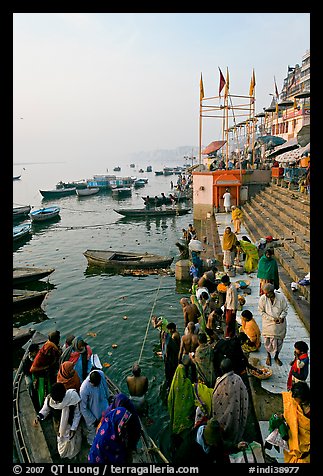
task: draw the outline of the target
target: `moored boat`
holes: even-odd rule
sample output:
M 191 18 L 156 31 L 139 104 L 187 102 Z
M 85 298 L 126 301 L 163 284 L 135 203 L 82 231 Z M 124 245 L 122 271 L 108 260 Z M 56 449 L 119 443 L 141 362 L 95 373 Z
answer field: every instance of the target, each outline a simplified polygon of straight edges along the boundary
M 103 267 L 106 269 L 145 269 L 166 268 L 170 266 L 174 258 L 167 256 L 162 256 L 145 252 L 146 253 L 117 251 L 107 250 L 94 250 L 88 249 L 83 253 L 87 260 L 89 265 Z
M 51 206 L 53 207 L 47 207 L 33 211 L 29 213 L 29 216 L 33 222 L 41 222 L 45 221 L 50 220 L 59 216 L 60 210 L 60 208 L 56 206 Z
M 21 177 L 21 175 L 17 175 L 19 176 L 13 176 L 13 180 L 19 180 Z
M 76 187 L 68 187 L 64 188 L 63 186 L 63 188 L 47 190 L 39 190 L 39 191 L 43 197 L 43 198 L 50 199 L 54 198 L 54 199 L 71 195 L 75 195 L 76 193 Z
M 61 459 L 58 454 L 56 438 L 54 433 L 52 420 L 49 418 L 42 421 L 37 425 L 33 424 L 37 418 L 37 414 L 27 389 L 26 382 L 23 371 L 23 361 L 28 352 L 31 343 L 37 343 L 40 347 L 46 342 L 47 337 L 36 330 L 27 344 L 23 346 L 25 353 L 15 374 L 13 382 L 13 438 L 19 464 L 20 463 L 31 463 L 35 464 L 54 463 L 66 463 L 66 460 Z M 170 463 L 163 454 L 154 441 L 149 435 L 140 418 L 140 437 L 136 451 L 132 452 L 133 464 L 147 463 L 155 464 Z M 73 463 L 81 463 L 86 464 L 89 447 L 85 438 L 82 443 L 81 451 L 76 456 L 73 460 Z M 106 375 L 105 376 L 109 391 L 111 396 L 117 395 L 121 392 L 117 385 Z
M 129 196 L 132 194 L 132 190 L 131 187 L 118 187 L 118 186 L 112 188 L 112 195 L 119 198 L 122 197 Z
M 136 209 L 132 209 L 114 209 L 114 211 L 126 217 L 133 218 L 161 217 L 166 216 L 181 216 L 187 214 L 191 211 L 189 208 L 173 208 L 159 209 L 153 208 L 145 209 L 147 208 Z
M 89 196 L 94 195 L 100 192 L 100 188 L 98 187 L 86 187 L 88 188 L 76 189 L 76 192 L 77 196 L 81 197 L 85 196 Z
M 14 286 L 40 280 L 41 279 L 48 276 L 55 271 L 55 268 L 48 268 L 28 267 L 13 267 L 13 284 Z
M 25 238 L 30 235 L 31 231 L 31 226 L 30 222 L 25 224 L 13 226 L 13 241 L 15 242 Z
M 16 220 L 17 220 L 26 216 L 28 216 L 28 215 L 31 210 L 31 206 L 29 205 L 24 205 L 26 206 L 21 206 L 13 207 L 13 219 Z
M 16 312 L 40 306 L 48 292 L 49 291 L 33 291 L 27 290 L 13 289 L 13 311 Z

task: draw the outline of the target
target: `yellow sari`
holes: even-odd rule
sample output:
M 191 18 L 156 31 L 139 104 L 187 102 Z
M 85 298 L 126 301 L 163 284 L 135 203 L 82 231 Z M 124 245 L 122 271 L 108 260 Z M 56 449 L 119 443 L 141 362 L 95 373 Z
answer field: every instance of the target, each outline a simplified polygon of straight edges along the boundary
M 246 258 L 244 266 L 246 272 L 249 273 L 256 271 L 258 267 L 258 264 L 259 258 L 257 246 L 253 244 L 243 240 L 240 240 L 239 243 L 240 243 L 240 247 L 245 254 L 246 254 Z
M 289 427 L 289 433 L 288 446 L 290 451 L 288 452 L 284 450 L 284 463 L 310 463 L 310 419 L 306 416 L 304 414 L 301 407 L 292 396 L 291 392 L 282 392 L 284 411 L 284 417 Z

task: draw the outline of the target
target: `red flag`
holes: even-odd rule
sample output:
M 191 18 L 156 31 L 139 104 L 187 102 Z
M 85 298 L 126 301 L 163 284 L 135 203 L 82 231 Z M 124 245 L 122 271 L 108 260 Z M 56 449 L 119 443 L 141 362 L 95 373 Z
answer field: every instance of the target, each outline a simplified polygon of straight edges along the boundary
M 200 83 L 200 103 L 203 100 L 204 96 L 204 88 L 203 83 L 202 74 L 201 72 Z
M 220 68 L 219 69 L 220 74 L 219 91 L 219 97 L 221 94 L 221 92 L 224 87 L 226 83 L 225 79 Z

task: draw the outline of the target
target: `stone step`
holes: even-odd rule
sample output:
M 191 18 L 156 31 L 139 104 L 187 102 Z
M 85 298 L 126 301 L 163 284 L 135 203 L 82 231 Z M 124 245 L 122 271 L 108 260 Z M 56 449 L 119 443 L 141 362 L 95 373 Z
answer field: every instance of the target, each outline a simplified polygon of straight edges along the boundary
M 298 207 L 296 202 L 291 199 L 289 200 L 285 197 L 280 196 L 275 190 L 271 189 L 260 192 L 260 196 L 264 197 L 269 200 L 278 208 L 284 211 L 286 215 L 293 219 L 299 223 L 303 224 L 305 227 L 310 225 L 310 215 L 308 210 L 303 208 Z
M 306 252 L 310 252 L 310 233 L 309 229 L 295 223 L 281 212 L 282 213 L 277 213 L 277 209 L 268 207 L 268 202 L 261 197 L 255 197 L 250 200 L 251 207 L 256 211 L 257 211 L 261 218 L 271 224 L 272 229 L 276 230 L 277 237 L 291 238 L 295 240 Z M 285 220 L 289 224 L 285 225 Z M 274 233 L 269 233 L 275 237 Z
M 276 184 L 270 183 L 272 184 L 268 187 L 272 190 L 272 193 L 279 193 L 279 196 L 283 196 L 287 201 L 293 201 L 295 204 L 299 209 L 303 209 L 309 213 L 310 213 L 310 199 L 309 195 L 304 194 L 297 191 L 291 191 Z
M 296 243 L 291 244 L 290 241 L 282 240 L 282 246 L 275 248 L 275 255 L 281 266 L 283 266 L 291 280 L 292 281 L 297 282 L 307 274 L 309 270 L 309 258 L 306 254 L 301 257 L 297 254 L 297 249 L 293 248 Z M 248 230 L 251 237 L 254 241 L 269 234 L 273 234 L 273 229 L 272 224 L 267 223 L 262 215 L 259 215 L 249 203 L 246 203 L 243 208 L 244 214 L 244 224 Z M 310 299 L 310 290 L 308 286 L 300 286 L 298 291 L 309 301 Z M 297 259 L 295 259 L 295 254 L 297 255 Z

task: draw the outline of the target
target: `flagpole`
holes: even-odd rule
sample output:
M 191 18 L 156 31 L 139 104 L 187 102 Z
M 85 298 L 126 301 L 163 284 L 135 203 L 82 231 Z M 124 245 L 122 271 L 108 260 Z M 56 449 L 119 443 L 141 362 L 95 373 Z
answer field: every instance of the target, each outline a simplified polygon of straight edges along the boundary
M 200 166 L 202 162 L 201 158 L 202 138 L 202 103 L 204 96 L 204 90 L 202 74 L 201 72 L 200 83 L 200 112 L 199 131 L 199 162 Z

